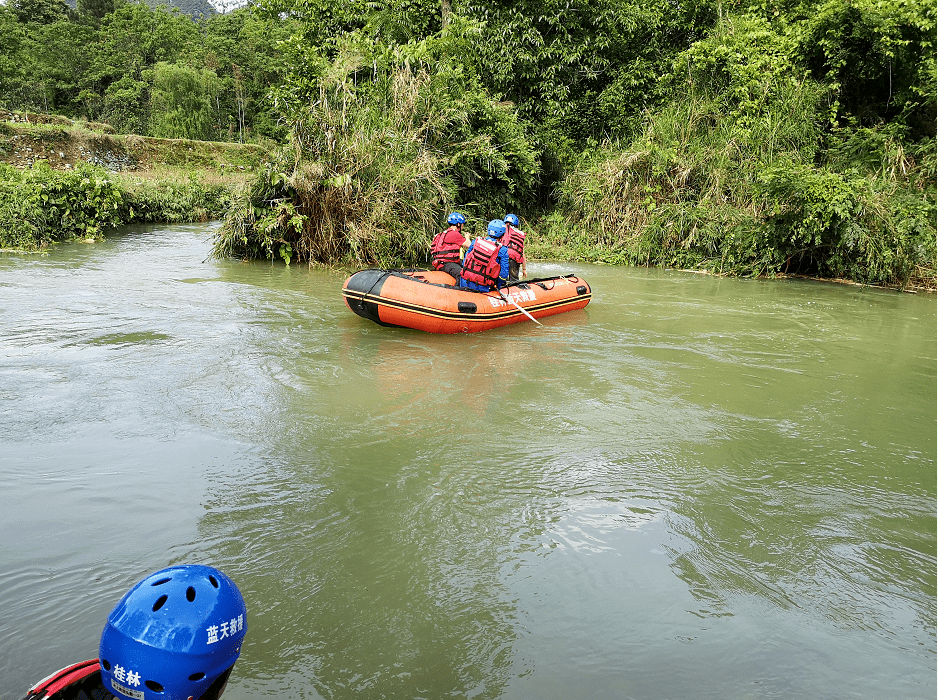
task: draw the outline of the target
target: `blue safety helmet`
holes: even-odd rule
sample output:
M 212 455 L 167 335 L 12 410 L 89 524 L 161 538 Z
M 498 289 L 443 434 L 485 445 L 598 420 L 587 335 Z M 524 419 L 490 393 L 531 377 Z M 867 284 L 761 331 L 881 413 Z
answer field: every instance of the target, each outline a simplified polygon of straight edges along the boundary
M 519 226 L 520 222 L 518 218 L 515 214 L 507 214 L 504 218 L 505 223 L 517 227 Z
M 451 225 L 461 225 L 466 223 L 466 219 L 464 215 L 458 212 L 452 212 L 448 217 L 447 222 Z
M 99 651 L 102 679 L 106 688 L 119 699 L 146 700 L 184 700 L 201 697 L 215 681 L 235 664 L 247 629 L 247 617 L 244 599 L 233 581 L 215 568 L 198 565 L 181 565 L 163 569 L 145 578 L 124 595 L 110 614 L 102 634 Z
M 505 223 L 501 220 L 493 220 L 489 222 L 487 229 L 489 237 L 497 239 L 502 237 L 506 232 L 506 228 Z

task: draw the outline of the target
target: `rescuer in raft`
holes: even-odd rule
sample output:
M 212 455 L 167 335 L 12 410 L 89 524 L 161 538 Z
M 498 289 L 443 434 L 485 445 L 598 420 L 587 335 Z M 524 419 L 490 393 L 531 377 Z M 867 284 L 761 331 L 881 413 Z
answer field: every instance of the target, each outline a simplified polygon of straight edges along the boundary
M 506 214 L 503 219 L 506 225 L 506 233 L 501 243 L 507 248 L 509 259 L 509 269 L 508 278 L 509 282 L 515 282 L 519 280 L 519 267 L 522 277 L 526 275 L 526 262 L 524 254 L 525 233 L 518 228 L 520 224 L 518 217 L 514 214 Z
M 469 242 L 461 231 L 466 221 L 465 216 L 458 212 L 452 212 L 446 222 L 451 225 L 444 231 L 436 235 L 431 242 L 431 264 L 433 269 L 445 272 L 454 278 L 454 280 L 459 280 L 463 269 L 461 264 L 464 250 L 469 246 Z
M 458 283 L 460 287 L 484 292 L 504 287 L 508 280 L 509 258 L 507 249 L 500 244 L 500 239 L 505 235 L 506 227 L 502 220 L 491 220 L 488 225 L 486 238 L 477 237 L 469 247 L 463 262 L 463 271 Z
M 100 640 L 99 657 L 62 669 L 30 689 L 25 700 L 217 700 L 224 690 L 247 631 L 246 607 L 239 589 L 225 574 L 211 567 L 198 565 L 181 565 L 163 569 L 146 577 L 127 592 L 109 615 Z

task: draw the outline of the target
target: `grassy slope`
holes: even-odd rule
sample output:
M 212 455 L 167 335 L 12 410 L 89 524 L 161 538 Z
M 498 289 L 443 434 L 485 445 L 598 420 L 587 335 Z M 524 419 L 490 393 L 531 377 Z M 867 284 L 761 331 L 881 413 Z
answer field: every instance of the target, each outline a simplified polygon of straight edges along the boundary
M 0 111 L 0 161 L 23 169 L 40 160 L 47 162 L 53 170 L 64 170 L 75 167 L 81 161 L 96 163 L 108 170 L 117 170 L 124 180 L 186 177 L 195 172 L 208 184 L 239 184 L 268 157 L 268 149 L 256 144 L 192 141 L 180 139 L 161 139 L 132 135 L 115 134 L 108 125 L 85 122 L 74 122 L 64 117 L 4 112 Z

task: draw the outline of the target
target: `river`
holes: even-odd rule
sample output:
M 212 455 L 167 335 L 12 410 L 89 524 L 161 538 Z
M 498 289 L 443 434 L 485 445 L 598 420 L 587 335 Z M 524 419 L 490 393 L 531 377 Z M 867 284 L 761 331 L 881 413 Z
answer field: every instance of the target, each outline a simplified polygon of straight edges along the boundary
M 0 698 L 18 700 L 31 683 L 72 662 L 94 657 L 106 614 L 129 587 L 150 572 L 172 563 L 207 562 L 229 573 L 246 596 L 249 632 L 225 698 L 462 698 L 526 700 L 589 698 L 935 698 L 936 687 L 936 298 L 813 282 L 722 279 L 672 271 L 580 265 L 531 264 L 533 276 L 572 271 L 590 281 L 594 298 L 585 310 L 469 336 L 436 336 L 378 326 L 350 313 L 341 299 L 342 273 L 270 264 L 207 260 L 213 225 L 125 228 L 96 245 L 60 245 L 44 256 L 0 256 Z

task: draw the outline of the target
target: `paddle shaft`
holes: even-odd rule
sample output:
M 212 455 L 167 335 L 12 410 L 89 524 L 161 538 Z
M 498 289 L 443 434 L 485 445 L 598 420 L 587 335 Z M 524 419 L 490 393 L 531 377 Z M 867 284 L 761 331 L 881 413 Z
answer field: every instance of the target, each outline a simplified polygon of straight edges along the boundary
M 502 290 L 498 290 L 501 297 L 511 303 L 523 313 L 527 317 L 538 325 L 544 325 L 537 321 L 534 317 L 518 304 L 515 300 L 511 299 L 510 294 L 502 295 Z

